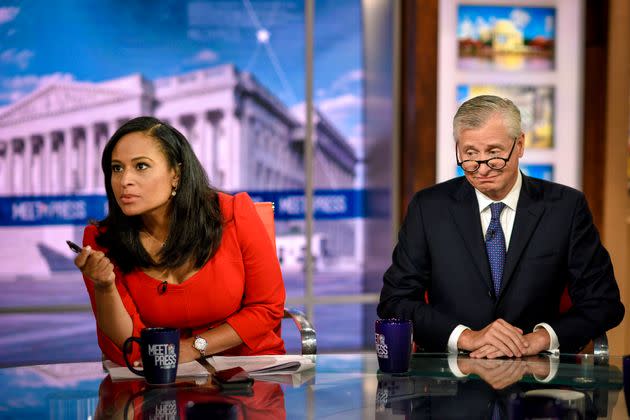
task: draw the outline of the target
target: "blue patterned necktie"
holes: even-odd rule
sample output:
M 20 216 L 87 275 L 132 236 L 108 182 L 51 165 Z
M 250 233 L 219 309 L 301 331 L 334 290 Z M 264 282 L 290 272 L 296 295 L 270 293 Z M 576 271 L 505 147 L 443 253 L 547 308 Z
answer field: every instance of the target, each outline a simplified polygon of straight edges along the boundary
M 500 223 L 500 214 L 505 207 L 504 203 L 499 202 L 490 204 L 491 214 L 491 220 L 486 235 L 486 246 L 491 272 L 495 292 L 495 296 L 499 295 L 505 262 L 506 254 L 506 249 L 504 233 Z
M 494 420 L 500 420 L 504 418 L 503 415 L 499 401 L 494 401 L 493 406 L 492 416 L 491 419 Z

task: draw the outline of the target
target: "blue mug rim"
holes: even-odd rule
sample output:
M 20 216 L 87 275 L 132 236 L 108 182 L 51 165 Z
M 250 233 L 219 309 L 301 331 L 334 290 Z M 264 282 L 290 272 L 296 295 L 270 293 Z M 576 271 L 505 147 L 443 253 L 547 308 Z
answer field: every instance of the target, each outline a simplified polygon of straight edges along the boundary
M 377 318 L 376 323 L 383 324 L 381 323 L 390 324 L 407 324 L 412 322 L 409 320 L 405 320 L 398 318 L 386 318 L 384 319 L 378 319 Z
M 179 328 L 169 327 L 146 327 L 141 329 L 141 334 L 144 333 L 171 333 L 179 330 L 177 329 Z

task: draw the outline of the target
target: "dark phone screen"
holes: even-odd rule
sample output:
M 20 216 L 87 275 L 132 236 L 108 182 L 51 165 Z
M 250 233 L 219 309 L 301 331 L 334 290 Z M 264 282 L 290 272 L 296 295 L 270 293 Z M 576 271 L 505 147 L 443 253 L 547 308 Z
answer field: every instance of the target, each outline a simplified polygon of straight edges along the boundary
M 213 419 L 238 419 L 238 409 L 234 404 L 227 402 L 191 402 L 188 403 L 186 410 L 186 418 L 190 420 Z
M 218 383 L 228 383 L 245 382 L 249 380 L 250 378 L 247 372 L 243 369 L 239 367 L 228 369 L 214 372 L 214 376 Z

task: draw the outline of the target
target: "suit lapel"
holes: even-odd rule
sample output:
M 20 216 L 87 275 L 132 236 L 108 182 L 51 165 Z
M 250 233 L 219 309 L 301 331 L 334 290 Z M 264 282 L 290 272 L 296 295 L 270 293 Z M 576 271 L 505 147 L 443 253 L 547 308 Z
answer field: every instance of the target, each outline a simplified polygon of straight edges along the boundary
M 464 177 L 461 187 L 454 193 L 455 205 L 449 208 L 458 230 L 463 240 L 480 275 L 490 290 L 493 288 L 489 265 L 481 225 L 478 202 L 474 190 Z
M 511 281 L 512 275 L 518 263 L 523 252 L 538 224 L 545 209 L 540 188 L 533 183 L 528 177 L 523 175 L 523 182 L 519 198 L 513 227 L 510 242 L 508 249 L 501 287 L 500 296 Z

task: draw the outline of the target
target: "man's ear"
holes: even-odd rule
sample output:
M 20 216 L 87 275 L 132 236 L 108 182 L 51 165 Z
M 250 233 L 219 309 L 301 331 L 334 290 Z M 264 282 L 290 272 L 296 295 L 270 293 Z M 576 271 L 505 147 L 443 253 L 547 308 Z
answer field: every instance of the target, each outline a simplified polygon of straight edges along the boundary
M 522 157 L 524 153 L 524 149 L 525 137 L 523 132 L 521 132 L 521 133 L 517 139 L 518 155 L 519 159 L 520 158 Z

